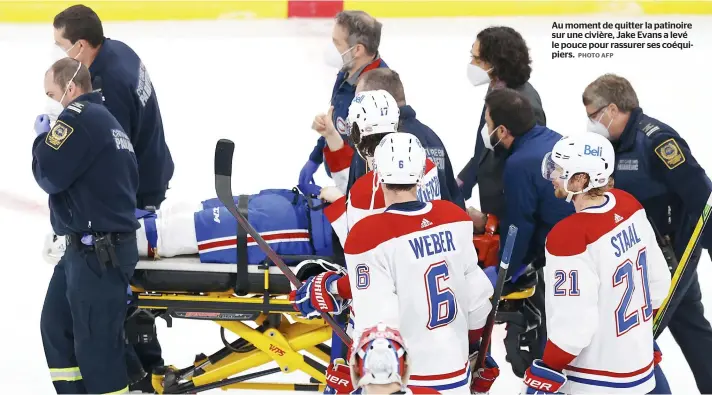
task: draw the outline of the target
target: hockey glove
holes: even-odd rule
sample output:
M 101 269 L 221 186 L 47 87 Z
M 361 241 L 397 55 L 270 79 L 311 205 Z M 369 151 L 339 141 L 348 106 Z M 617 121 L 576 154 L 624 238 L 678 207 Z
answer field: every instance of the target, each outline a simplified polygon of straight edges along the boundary
M 475 371 L 474 368 L 474 364 L 478 357 L 479 351 L 478 352 L 480 342 L 470 345 L 471 352 L 468 359 L 469 359 L 472 367 L 472 377 L 470 385 L 470 393 L 474 394 L 483 393 L 488 393 L 495 380 L 499 375 L 499 366 L 489 353 L 485 359 L 485 366 Z
M 524 383 L 527 385 L 526 394 L 560 394 L 559 389 L 567 382 L 567 377 L 562 373 L 554 370 L 545 365 L 541 360 L 538 359 L 533 362 L 531 367 L 525 372 L 524 379 Z
M 342 277 L 334 272 L 330 271 L 311 277 L 304 282 L 300 288 L 290 293 L 290 301 L 295 309 L 308 319 L 320 317 L 320 312 L 339 314 L 343 312 L 350 304 L 350 300 L 344 300 L 329 291 L 335 289 L 335 281 Z
M 351 375 L 349 366 L 345 365 L 345 361 L 339 357 L 333 361 L 328 367 L 325 373 L 326 381 L 326 386 L 324 394 L 350 394 L 354 389 L 351 380 Z

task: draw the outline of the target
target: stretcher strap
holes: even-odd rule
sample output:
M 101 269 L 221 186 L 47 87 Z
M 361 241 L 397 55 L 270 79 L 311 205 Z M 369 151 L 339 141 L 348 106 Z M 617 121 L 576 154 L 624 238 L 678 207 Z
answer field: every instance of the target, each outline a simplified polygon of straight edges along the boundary
M 249 293 L 248 257 L 248 248 L 247 233 L 245 229 L 241 227 L 238 222 L 237 229 L 237 282 L 235 291 L 237 295 L 243 296 Z M 248 221 L 248 205 L 249 195 L 240 195 L 238 198 L 238 203 L 237 205 L 238 211 Z
M 158 234 L 156 224 L 156 215 L 149 215 L 144 218 L 144 224 L 146 236 L 148 244 L 148 256 L 154 258 L 157 254 L 158 238 Z

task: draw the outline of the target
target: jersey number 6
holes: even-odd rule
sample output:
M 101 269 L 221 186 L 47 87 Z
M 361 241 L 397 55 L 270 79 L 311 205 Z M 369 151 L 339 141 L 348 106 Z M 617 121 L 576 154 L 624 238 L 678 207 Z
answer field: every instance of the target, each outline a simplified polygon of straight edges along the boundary
M 445 261 L 442 261 L 429 266 L 424 275 L 424 279 L 429 310 L 429 319 L 426 327 L 431 330 L 447 325 L 453 321 L 457 314 L 457 305 L 455 295 L 451 289 L 443 283 L 449 279 L 449 270 Z
M 648 279 L 647 256 L 647 250 L 644 248 L 639 251 L 635 264 L 629 259 L 618 266 L 613 276 L 613 288 L 617 287 L 625 283 L 626 287 L 622 298 L 615 312 L 617 336 L 621 336 L 640 324 L 640 313 L 642 312 L 644 323 L 653 318 L 653 310 L 650 298 Z M 642 286 L 643 298 L 643 306 L 635 308 L 633 312 L 626 314 L 629 308 L 636 291 L 636 271 L 639 272 L 640 281 Z

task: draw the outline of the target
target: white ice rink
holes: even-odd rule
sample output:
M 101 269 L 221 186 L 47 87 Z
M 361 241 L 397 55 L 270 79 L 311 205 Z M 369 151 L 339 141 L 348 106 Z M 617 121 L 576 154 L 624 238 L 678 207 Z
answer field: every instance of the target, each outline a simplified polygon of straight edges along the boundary
M 310 127 L 314 115 L 327 109 L 335 73 L 323 63 L 323 51 L 330 43 L 331 21 L 282 20 L 278 21 L 231 21 L 188 23 L 105 23 L 106 36 L 124 41 L 136 50 L 148 68 L 161 104 L 166 136 L 177 167 L 169 197 L 205 199 L 214 196 L 212 165 L 214 145 L 219 138 L 229 137 L 238 143 L 234 163 L 234 192 L 251 193 L 264 188 L 292 188 L 318 136 Z M 632 81 L 644 111 L 671 125 L 690 143 L 699 162 L 711 170 L 709 106 L 712 18 L 666 17 L 659 21 L 690 21 L 693 49 L 684 50 L 619 50 L 611 60 L 550 60 L 552 21 L 614 20 L 603 16 L 595 18 L 483 18 L 436 20 L 384 20 L 381 53 L 385 61 L 402 75 L 408 103 L 417 111 L 418 119 L 433 128 L 443 139 L 457 173 L 471 156 L 486 87 L 473 88 L 465 77 L 470 48 L 477 32 L 490 25 L 505 24 L 519 30 L 528 42 L 533 60 L 532 82 L 542 97 L 549 127 L 565 135 L 585 131 L 586 119 L 580 93 L 589 82 L 605 72 L 619 73 Z M 0 130 L 0 168 L 4 169 L 0 189 L 0 243 L 4 257 L 0 262 L 0 285 L 3 296 L 0 323 L 0 370 L 3 374 L 3 392 L 53 393 L 43 352 L 39 329 L 40 312 L 52 268 L 41 259 L 42 237 L 50 230 L 43 191 L 36 184 L 30 170 L 33 120 L 44 108 L 43 74 L 48 67 L 53 43 L 51 22 L 44 25 L 0 25 Z M 166 362 L 181 367 L 192 363 L 195 353 L 211 353 L 222 347 L 216 324 L 175 319 L 173 329 L 158 319 L 160 337 Z M 667 331 L 659 342 L 665 356 L 662 364 L 674 393 L 698 393 L 687 363 Z M 491 391 L 498 394 L 515 394 L 522 387 L 504 360 L 503 328 L 495 329 L 494 354 L 503 372 Z M 707 252 L 700 263 L 699 273 L 707 307 L 712 304 L 712 270 Z M 275 380 L 306 380 L 305 376 L 295 373 Z M 329 180 L 321 170 L 316 181 L 326 186 Z

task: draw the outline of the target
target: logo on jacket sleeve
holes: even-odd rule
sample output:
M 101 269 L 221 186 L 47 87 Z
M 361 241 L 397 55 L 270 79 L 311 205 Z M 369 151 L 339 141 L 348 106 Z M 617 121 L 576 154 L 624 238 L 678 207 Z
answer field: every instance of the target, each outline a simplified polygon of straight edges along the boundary
M 670 138 L 659 145 L 654 149 L 657 155 L 670 170 L 674 169 L 686 161 L 682 151 L 677 143 L 674 138 Z
M 45 141 L 47 145 L 55 150 L 59 150 L 59 149 L 66 141 L 70 137 L 74 130 L 71 126 L 60 120 L 58 120 L 50 131 L 46 136 Z
M 346 123 L 344 119 L 340 117 L 337 117 L 335 125 L 336 129 L 340 134 L 345 135 L 346 133 Z

